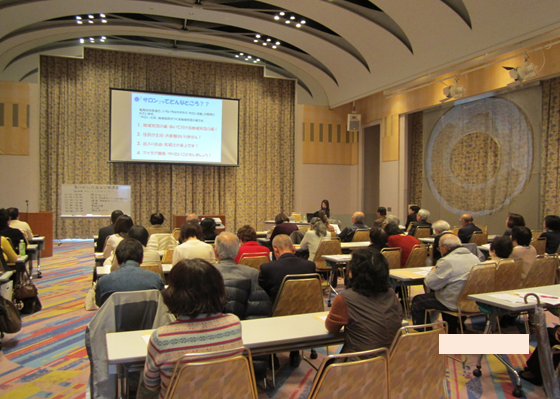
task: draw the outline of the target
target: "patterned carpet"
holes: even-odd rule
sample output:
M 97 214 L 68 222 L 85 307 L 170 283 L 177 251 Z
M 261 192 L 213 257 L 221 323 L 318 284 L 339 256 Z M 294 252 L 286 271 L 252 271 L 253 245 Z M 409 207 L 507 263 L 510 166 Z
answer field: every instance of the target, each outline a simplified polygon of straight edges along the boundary
M 93 262 L 91 242 L 65 242 L 60 246 L 55 246 L 53 258 L 43 259 L 42 266 L 43 278 L 34 280 L 38 288 L 43 307 L 42 311 L 24 318 L 22 330 L 16 334 L 6 336 L 3 341 L 3 352 L 0 356 L 0 398 L 20 399 L 33 398 L 82 398 L 86 396 L 86 387 L 89 374 L 89 363 L 84 345 L 84 329 L 95 313 L 83 310 L 83 301 L 91 282 Z M 482 367 L 482 378 L 473 377 L 471 370 L 475 368 L 476 356 L 470 356 L 465 366 L 448 359 L 447 375 L 450 399 L 493 399 L 512 398 L 512 377 L 494 356 L 484 356 Z M 276 389 L 259 387 L 259 398 L 289 399 L 306 398 L 310 390 L 315 374 L 314 370 L 304 362 L 297 368 L 289 367 L 288 353 L 279 355 L 281 367 L 277 375 Z M 524 399 L 546 398 L 543 388 L 523 382 Z M 518 369 L 523 368 L 526 355 L 510 355 L 509 362 Z M 326 354 L 325 348 L 317 349 L 319 356 L 316 365 Z M 557 322 L 557 318 L 550 317 L 549 322 Z M 509 332 L 515 332 L 516 327 L 510 327 Z M 339 348 L 331 348 L 331 353 Z

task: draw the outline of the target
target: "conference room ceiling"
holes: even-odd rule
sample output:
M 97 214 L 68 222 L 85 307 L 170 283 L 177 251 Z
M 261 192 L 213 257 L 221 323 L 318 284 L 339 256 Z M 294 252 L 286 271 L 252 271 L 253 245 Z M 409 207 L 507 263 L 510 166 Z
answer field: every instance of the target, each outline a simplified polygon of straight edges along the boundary
M 0 0 L 0 80 L 38 82 L 39 54 L 82 57 L 84 46 L 223 62 L 263 65 L 266 76 L 292 78 L 298 81 L 298 102 L 334 107 L 379 92 L 448 72 L 476 63 L 484 63 L 485 57 L 495 57 L 528 45 L 560 37 L 560 0 L 497 0 L 491 1 L 469 0 L 214 0 L 43 0 Z

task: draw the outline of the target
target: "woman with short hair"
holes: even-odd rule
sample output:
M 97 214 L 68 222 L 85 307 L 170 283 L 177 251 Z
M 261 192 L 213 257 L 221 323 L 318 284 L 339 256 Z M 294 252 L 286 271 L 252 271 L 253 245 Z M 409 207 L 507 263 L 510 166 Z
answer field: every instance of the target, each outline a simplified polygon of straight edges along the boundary
M 186 222 L 181 226 L 180 239 L 178 240 L 182 243 L 176 247 L 173 252 L 172 265 L 177 264 L 180 260 L 198 258 L 206 260 L 211 262 L 215 262 L 215 254 L 212 246 L 200 240 L 202 237 L 202 229 L 199 224 L 191 222 Z
M 109 258 L 120 242 L 126 237 L 128 232 L 134 225 L 134 223 L 131 217 L 127 215 L 121 215 L 116 219 L 114 226 L 114 234 L 108 237 L 103 251 L 104 258 Z
M 150 217 L 150 223 L 152 225 L 148 227 L 147 230 L 150 235 L 155 234 L 170 234 L 170 229 L 166 227 L 162 226 L 165 221 L 165 217 L 162 213 L 156 212 L 157 213 L 153 213 Z

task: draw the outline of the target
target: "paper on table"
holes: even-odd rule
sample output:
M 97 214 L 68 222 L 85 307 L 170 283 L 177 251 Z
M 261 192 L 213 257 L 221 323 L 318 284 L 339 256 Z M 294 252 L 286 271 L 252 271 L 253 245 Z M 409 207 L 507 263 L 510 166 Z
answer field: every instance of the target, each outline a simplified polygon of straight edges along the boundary
M 144 334 L 146 335 L 142 335 L 142 339 L 143 339 L 146 345 L 148 345 L 150 337 L 151 337 L 151 334 Z
M 315 318 L 324 322 L 326 319 L 328 315 L 328 312 L 325 312 L 325 313 L 318 315 L 313 316 L 315 317 Z
M 513 292 L 515 293 L 501 294 L 491 294 L 490 296 L 510 302 L 515 303 L 525 303 L 524 297 L 527 293 L 523 293 Z M 546 303 L 552 305 L 560 305 L 560 298 L 556 296 L 549 295 L 536 292 L 534 294 L 538 295 L 541 302 Z M 530 303 L 536 303 L 536 297 L 531 296 L 526 300 Z

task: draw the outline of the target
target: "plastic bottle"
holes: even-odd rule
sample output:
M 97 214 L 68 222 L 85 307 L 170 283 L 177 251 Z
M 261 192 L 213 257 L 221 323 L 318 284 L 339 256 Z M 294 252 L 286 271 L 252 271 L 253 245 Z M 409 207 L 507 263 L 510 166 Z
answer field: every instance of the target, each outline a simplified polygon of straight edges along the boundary
M 26 255 L 26 245 L 23 239 L 21 239 L 19 245 L 19 255 L 22 256 Z

